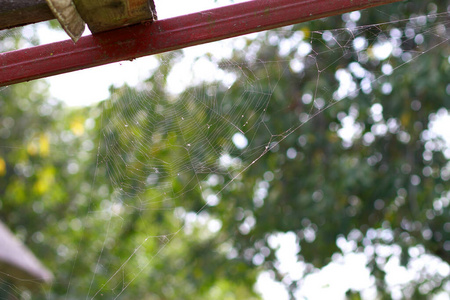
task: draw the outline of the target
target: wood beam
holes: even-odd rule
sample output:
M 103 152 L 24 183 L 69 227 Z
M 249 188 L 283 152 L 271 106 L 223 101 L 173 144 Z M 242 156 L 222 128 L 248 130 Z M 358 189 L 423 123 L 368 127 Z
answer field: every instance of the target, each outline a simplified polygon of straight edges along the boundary
M 0 0 L 0 30 L 5 29 L 16 27 L 53 19 L 55 18 L 53 14 L 47 4 L 45 0 Z

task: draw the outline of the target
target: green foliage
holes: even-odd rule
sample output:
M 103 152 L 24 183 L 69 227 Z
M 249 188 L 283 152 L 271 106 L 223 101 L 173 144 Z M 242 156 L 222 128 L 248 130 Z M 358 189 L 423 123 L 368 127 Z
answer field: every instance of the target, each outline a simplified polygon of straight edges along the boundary
M 416 249 L 450 264 L 449 243 L 450 239 L 448 195 L 449 165 L 437 142 L 425 139 L 430 122 L 442 108 L 449 108 L 448 80 L 450 72 L 448 43 L 432 48 L 442 41 L 442 35 L 427 34 L 423 43 L 403 37 L 399 49 L 426 53 L 410 63 L 400 55 L 381 62 L 371 54 L 371 48 L 397 26 L 412 26 L 415 21 L 362 27 L 355 31 L 369 42 L 367 50 L 357 52 L 352 49 L 353 36 L 346 30 L 333 30 L 334 41 L 343 41 L 351 45 L 337 47 L 320 36 L 326 29 L 344 28 L 350 24 L 341 15 L 285 29 L 266 32 L 234 52 L 232 59 L 221 62 L 220 68 L 236 77 L 234 84 L 227 88 L 220 82 L 204 83 L 188 88 L 175 99 L 167 90 L 167 78 L 179 54 L 161 55 L 159 69 L 138 89 L 127 87 L 111 88 L 111 98 L 95 107 L 68 109 L 50 97 L 45 83 L 40 81 L 17 85 L 0 90 L 0 217 L 54 273 L 56 281 L 32 299 L 46 299 L 96 297 L 130 299 L 257 299 L 253 286 L 259 273 L 269 269 L 280 282 L 287 276 L 277 268 L 276 250 L 269 244 L 270 236 L 279 232 L 293 232 L 301 248 L 298 259 L 307 265 L 307 273 L 326 266 L 336 255 L 346 253 L 337 241 L 341 239 L 355 243 L 351 252 L 360 253 L 385 245 L 401 248 L 401 265 L 408 266 Z M 376 24 L 386 21 L 386 16 L 402 20 L 418 14 L 446 11 L 446 1 L 416 1 L 387 6 L 363 13 L 357 24 Z M 380 80 L 371 82 L 371 91 L 364 93 L 364 77 L 352 76 L 359 88 L 357 95 L 338 101 L 332 97 L 339 84 L 335 74 L 340 70 L 349 70 L 355 62 Z M 318 55 L 304 57 L 305 72 L 296 72 L 291 66 L 297 47 L 282 55 L 280 43 L 300 32 Z M 410 281 L 402 290 L 407 299 L 425 298 L 424 285 L 432 293 L 441 292 L 449 280 L 438 274 Z M 393 255 L 384 256 L 375 250 L 367 262 L 380 298 L 391 298 L 385 279 L 385 264 Z M 350 141 L 344 141 L 338 133 L 349 115 L 361 131 Z M 249 147 L 240 150 L 230 139 L 239 127 L 249 138 Z M 204 193 L 220 195 L 218 206 L 205 208 Z M 318 108 L 304 100 L 304 94 L 325 99 L 325 107 Z M 241 161 L 228 167 L 218 162 L 223 152 Z M 207 230 L 205 224 L 211 220 L 220 221 L 221 227 L 217 232 Z M 385 62 L 395 70 L 392 76 L 382 76 Z M 360 291 L 348 290 L 347 299 L 361 299 Z M 286 284 L 292 296 L 302 280 Z M 264 189 L 268 194 L 255 200 L 258 189 Z M 393 86 L 391 92 L 382 91 L 386 84 Z M 376 134 L 381 125 L 387 128 L 382 134 Z M 382 118 L 372 111 L 382 108 Z M 418 32 L 433 28 L 416 26 Z M 255 225 L 242 229 L 249 220 Z M 254 259 L 256 254 L 263 258 L 261 263 Z

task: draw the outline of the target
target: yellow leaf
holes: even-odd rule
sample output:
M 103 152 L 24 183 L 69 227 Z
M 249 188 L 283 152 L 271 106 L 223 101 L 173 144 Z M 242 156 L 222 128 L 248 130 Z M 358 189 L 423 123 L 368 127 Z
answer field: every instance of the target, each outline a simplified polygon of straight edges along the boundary
M 367 54 L 370 59 L 374 59 L 375 57 L 374 52 L 372 46 L 369 46 L 366 51 Z
M 33 156 L 37 155 L 38 151 L 38 147 L 34 142 L 30 142 L 27 147 L 27 151 L 29 155 Z
M 3 158 L 1 156 L 0 158 L 0 177 L 4 176 L 5 174 L 6 176 L 6 164 Z
M 40 156 L 48 156 L 50 151 L 50 147 L 49 140 L 48 136 L 45 134 L 41 134 L 40 138 L 39 139 L 39 144 Z
M 400 120 L 403 127 L 407 127 L 410 122 L 411 116 L 411 114 L 406 112 L 402 114 Z
M 51 187 L 54 182 L 54 169 L 50 168 L 47 168 L 42 171 L 38 173 L 38 179 L 34 185 L 34 188 L 35 192 L 42 195 L 43 194 Z
M 310 30 L 308 27 L 302 27 L 301 30 L 303 32 L 304 36 L 304 40 L 309 39 L 310 35 L 311 35 Z
M 77 136 L 81 136 L 84 132 L 84 125 L 82 121 L 83 120 L 78 119 L 71 121 L 70 127 L 71 131 Z

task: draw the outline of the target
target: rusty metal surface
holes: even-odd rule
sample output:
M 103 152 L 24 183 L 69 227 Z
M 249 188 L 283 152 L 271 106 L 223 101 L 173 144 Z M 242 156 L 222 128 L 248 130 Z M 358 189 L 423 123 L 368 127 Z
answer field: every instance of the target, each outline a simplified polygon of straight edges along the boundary
M 131 60 L 136 58 L 241 35 L 307 21 L 324 17 L 400 1 L 401 0 L 308 0 L 304 1 L 292 0 L 263 0 L 246 2 L 159 21 L 149 24 L 136 25 L 101 33 L 94 36 L 82 37 L 75 46 L 70 40 L 0 54 L 0 86 L 21 82 L 124 60 Z

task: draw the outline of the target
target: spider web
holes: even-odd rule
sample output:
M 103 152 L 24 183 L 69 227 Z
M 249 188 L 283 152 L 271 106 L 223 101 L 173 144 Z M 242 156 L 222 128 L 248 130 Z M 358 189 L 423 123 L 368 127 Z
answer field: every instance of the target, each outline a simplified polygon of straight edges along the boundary
M 449 42 L 447 37 L 438 33 L 446 23 L 436 22 L 431 26 L 427 25 L 426 18 L 446 18 L 447 14 L 419 17 L 407 20 L 367 26 L 355 26 L 359 13 L 347 14 L 348 28 L 309 32 L 307 28 L 289 27 L 217 44 L 211 47 L 240 47 L 246 39 L 267 41 L 273 47 L 278 46 L 278 59 L 270 61 L 260 54 L 258 42 L 249 49 L 237 50 L 233 57 L 216 57 L 210 52 L 193 60 L 192 72 L 205 72 L 209 78 L 192 78 L 181 92 L 170 92 L 170 85 L 163 82 L 178 74 L 152 74 L 155 80 L 141 86 L 137 93 L 124 88 L 114 92 L 109 103 L 105 103 L 106 116 L 103 120 L 102 137 L 98 153 L 98 169 L 103 169 L 114 189 L 113 196 L 107 204 L 109 209 L 89 212 L 103 215 L 107 223 L 104 241 L 101 246 L 101 254 L 109 238 L 117 239 L 112 228 L 123 225 L 125 219 L 135 212 L 158 211 L 176 220 L 170 229 L 157 232 L 151 229 L 151 220 L 147 221 L 127 259 L 112 267 L 101 289 L 88 292 L 88 298 L 95 298 L 107 289 L 114 290 L 114 296 L 118 297 L 158 259 L 165 247 L 183 231 L 187 234 L 192 231 L 190 217 L 198 221 L 202 215 L 204 223 L 221 224 L 207 214 L 208 210 L 226 200 L 221 198 L 221 191 L 228 188 L 269 151 L 277 151 L 279 143 L 293 135 L 299 136 L 303 125 L 322 112 L 341 101 L 358 101 L 359 94 L 369 94 L 380 85 L 383 94 L 389 94 L 392 88 L 385 79 L 403 65 L 410 63 L 433 48 Z M 289 71 L 316 80 L 305 87 L 303 94 L 288 104 L 303 106 L 294 116 L 286 116 L 286 108 L 275 102 L 275 93 L 284 93 L 277 84 Z M 419 35 L 408 33 L 419 43 L 428 35 L 440 36 L 440 40 L 429 49 L 414 47 L 406 52 L 403 46 L 410 41 L 402 39 L 400 29 L 389 29 L 392 24 L 406 28 L 404 32 L 420 31 Z M 336 86 L 325 87 L 321 85 L 321 75 L 330 69 L 336 69 Z M 182 51 L 160 56 L 160 64 L 170 65 L 174 61 L 182 62 L 184 55 Z M 284 128 L 272 128 L 269 118 L 288 118 L 290 126 Z M 370 59 L 379 60 L 383 66 L 377 71 L 368 71 L 362 66 Z M 357 56 L 359 61 L 347 66 L 340 66 L 341 59 L 347 56 Z M 147 253 L 144 249 L 152 248 L 153 254 L 143 263 L 132 263 L 140 260 L 140 252 Z M 389 59 L 390 55 L 402 57 L 403 64 L 390 66 Z M 240 227 L 241 232 L 249 231 L 253 225 L 249 221 Z M 243 86 L 239 94 L 234 94 L 233 85 Z M 96 268 L 106 264 L 99 254 Z M 346 136 L 343 144 L 351 144 L 352 136 Z M 129 266 L 133 269 L 133 276 L 125 276 Z M 358 134 L 358 128 L 353 128 L 353 136 Z M 180 79 L 171 85 L 183 84 Z M 218 228 L 209 227 L 213 234 Z M 94 273 L 91 284 L 97 278 Z M 216 184 L 221 186 L 211 190 Z
M 221 197 L 224 190 L 236 188 L 240 181 L 267 153 L 278 151 L 280 144 L 287 139 L 295 139 L 302 146 L 302 127 L 324 111 L 338 104 L 349 107 L 349 114 L 341 117 L 341 124 L 335 124 L 344 147 L 349 147 L 361 133 L 351 114 L 351 105 L 378 89 L 387 96 L 393 88 L 387 79 L 405 64 L 412 63 L 435 48 L 448 44 L 448 13 L 443 13 L 365 26 L 355 26 L 361 13 L 355 12 L 342 16 L 347 23 L 346 28 L 310 31 L 307 26 L 298 25 L 173 52 L 157 56 L 159 67 L 151 71 L 151 78 L 135 87 L 111 87 L 111 98 L 100 105 L 100 115 L 97 119 L 100 130 L 97 147 L 97 155 L 88 209 L 79 211 L 83 234 L 69 262 L 74 268 L 65 294 L 70 295 L 73 290 L 85 290 L 87 299 L 104 297 L 115 299 L 120 297 L 138 281 L 151 277 L 153 267 L 164 262 L 177 245 L 190 237 L 213 236 L 220 230 L 221 222 L 208 212 L 227 202 Z M 92 275 L 84 287 L 73 285 L 76 270 L 83 260 L 91 261 Z M 302 86 L 301 93 L 285 101 L 278 101 L 291 94 L 282 83 L 287 74 L 294 74 Z M 78 251 L 93 227 L 103 232 L 101 240 L 93 241 L 87 254 Z M 247 234 L 256 224 L 249 214 L 238 229 L 243 234 Z M 255 206 L 263 206 L 268 187 L 263 187 L 253 199 Z M 322 79 L 332 69 L 334 77 L 334 86 L 323 86 Z M 291 158 L 302 155 L 290 147 L 284 156 Z M 274 180 L 274 170 L 268 170 L 263 176 L 267 181 Z M 283 127 L 276 127 L 270 119 L 283 119 Z M 122 240 L 134 246 L 125 250 L 119 246 Z M 349 56 L 358 58 L 348 65 L 341 65 Z M 420 47 L 425 39 L 434 40 L 426 48 Z M 391 57 L 401 58 L 402 64 L 389 62 Z M 277 54 L 265 53 L 261 48 L 272 49 Z M 375 61 L 377 66 L 370 68 L 365 66 Z M 127 233 L 132 236 L 132 241 L 128 241 Z M 410 42 L 414 47 L 405 47 Z M 313 79 L 306 82 L 302 78 Z M 140 59 L 133 63 L 139 65 Z

